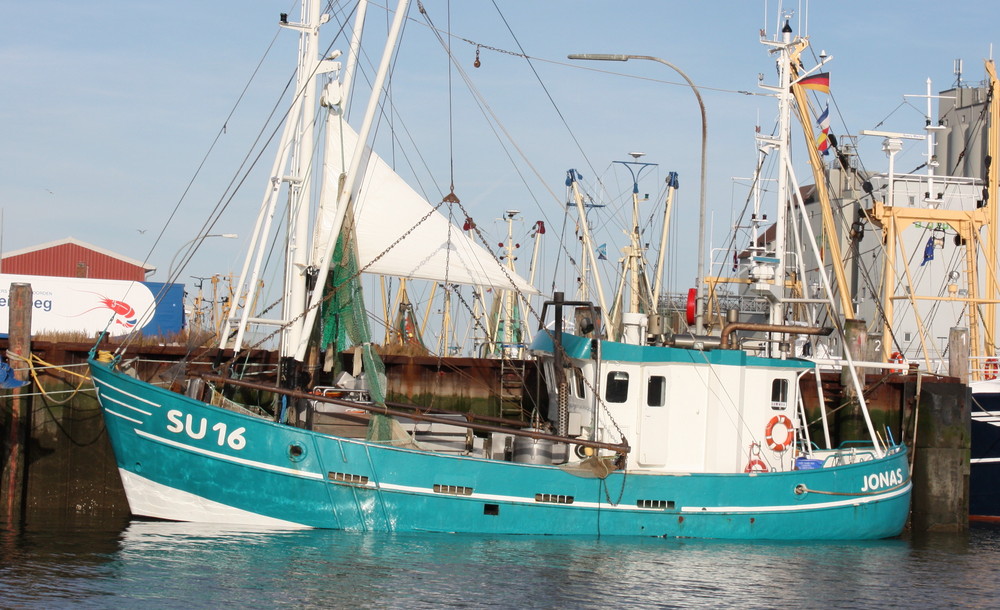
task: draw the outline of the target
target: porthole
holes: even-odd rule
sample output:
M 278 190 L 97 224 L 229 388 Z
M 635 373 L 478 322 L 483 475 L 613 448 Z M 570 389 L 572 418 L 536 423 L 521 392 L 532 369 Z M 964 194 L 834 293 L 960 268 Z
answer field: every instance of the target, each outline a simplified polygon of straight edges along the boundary
M 294 462 L 298 462 L 305 458 L 306 452 L 306 447 L 298 442 L 289 443 L 287 454 L 289 459 Z

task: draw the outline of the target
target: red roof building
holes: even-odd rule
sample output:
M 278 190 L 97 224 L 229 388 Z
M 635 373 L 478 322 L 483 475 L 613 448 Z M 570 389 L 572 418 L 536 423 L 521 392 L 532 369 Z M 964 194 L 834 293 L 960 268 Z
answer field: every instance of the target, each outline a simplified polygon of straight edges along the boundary
M 122 280 L 145 281 L 148 274 L 155 272 L 155 267 L 71 237 L 6 253 L 0 259 L 0 272 L 10 274 Z

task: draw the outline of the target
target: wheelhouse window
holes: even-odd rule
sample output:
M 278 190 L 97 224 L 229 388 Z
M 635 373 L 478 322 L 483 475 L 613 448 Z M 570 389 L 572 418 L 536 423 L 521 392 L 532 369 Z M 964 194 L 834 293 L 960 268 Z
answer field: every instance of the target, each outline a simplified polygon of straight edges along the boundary
M 611 403 L 625 403 L 628 397 L 628 388 L 629 376 L 627 372 L 621 371 L 612 371 L 607 374 L 606 389 L 606 400 Z
M 662 376 L 650 376 L 648 380 L 647 389 L 647 405 L 653 407 L 659 407 L 664 406 L 665 402 L 666 386 L 666 378 Z
M 788 379 L 778 379 L 772 380 L 771 403 L 771 409 L 780 410 L 787 408 L 788 400 Z
M 574 376 L 576 392 L 576 396 L 579 398 L 586 398 L 586 384 L 582 370 L 578 367 L 573 367 Z

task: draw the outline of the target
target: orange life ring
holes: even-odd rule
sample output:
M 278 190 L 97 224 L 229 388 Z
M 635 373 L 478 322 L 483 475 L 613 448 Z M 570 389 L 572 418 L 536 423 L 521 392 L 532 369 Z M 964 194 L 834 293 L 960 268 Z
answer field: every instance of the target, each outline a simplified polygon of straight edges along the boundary
M 996 357 L 991 357 L 986 360 L 984 379 L 987 380 L 993 380 L 997 378 L 1000 373 L 1000 362 Z
M 748 463 L 744 471 L 745 473 L 760 472 L 768 472 L 768 467 L 762 460 L 758 459 L 751 459 Z
M 905 360 L 904 356 L 900 352 L 896 351 L 890 355 L 889 362 L 894 363 L 900 364 L 904 364 Z M 899 373 L 904 373 L 906 369 L 894 369 L 894 372 Z
M 769 422 L 766 428 L 765 435 L 765 439 L 769 448 L 773 451 L 777 452 L 781 452 L 788 448 L 792 443 L 794 439 L 794 427 L 790 419 L 784 415 L 775 415 Z M 773 431 L 775 426 L 779 423 L 787 429 L 786 439 L 782 442 L 776 442 L 773 438 Z

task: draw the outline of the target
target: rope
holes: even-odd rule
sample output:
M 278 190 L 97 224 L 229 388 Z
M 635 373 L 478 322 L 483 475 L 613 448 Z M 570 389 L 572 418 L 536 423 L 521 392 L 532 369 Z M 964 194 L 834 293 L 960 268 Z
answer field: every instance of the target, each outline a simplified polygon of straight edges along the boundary
M 881 495 L 904 487 L 910 484 L 910 479 L 908 479 L 900 484 L 892 487 L 868 492 L 838 492 L 809 489 L 805 484 L 800 484 L 795 487 L 794 492 L 798 495 L 803 495 L 809 493 L 824 495 L 839 496 L 866 496 Z
M 29 373 L 40 393 L 50 404 L 61 405 L 69 403 L 83 388 L 86 383 L 91 381 L 90 375 L 85 375 L 68 370 L 64 367 L 51 364 L 32 354 L 27 358 L 8 350 L 7 357 L 16 359 L 24 363 L 28 366 Z M 80 382 L 72 391 L 69 396 L 62 400 L 54 399 L 50 393 L 46 391 L 39 378 L 38 371 L 43 370 L 57 370 L 66 374 L 80 378 Z M 43 368 L 35 367 L 36 362 L 44 365 Z

